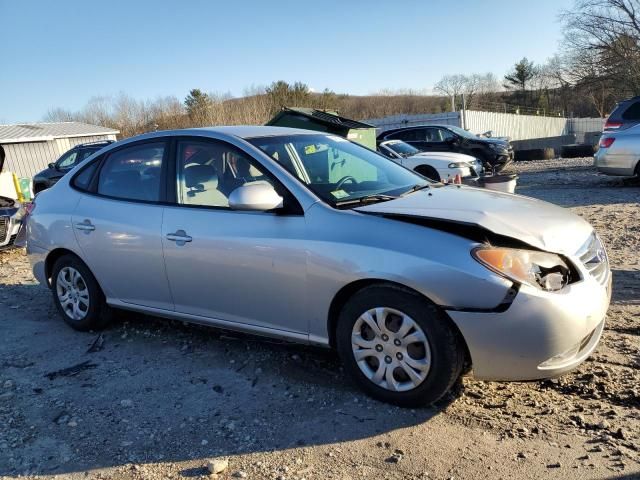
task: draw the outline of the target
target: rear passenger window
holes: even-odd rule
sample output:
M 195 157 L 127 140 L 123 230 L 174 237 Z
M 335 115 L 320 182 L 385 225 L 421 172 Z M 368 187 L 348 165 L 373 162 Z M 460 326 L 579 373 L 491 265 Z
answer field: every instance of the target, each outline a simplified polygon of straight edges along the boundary
M 389 138 L 393 139 L 397 139 L 405 141 L 419 141 L 424 139 L 424 134 L 420 135 L 421 131 L 420 129 L 413 129 L 409 130 L 401 131 L 391 135 Z
M 119 150 L 108 156 L 99 174 L 97 193 L 116 198 L 129 200 L 160 201 L 160 182 L 161 170 L 165 146 L 163 142 L 132 146 Z

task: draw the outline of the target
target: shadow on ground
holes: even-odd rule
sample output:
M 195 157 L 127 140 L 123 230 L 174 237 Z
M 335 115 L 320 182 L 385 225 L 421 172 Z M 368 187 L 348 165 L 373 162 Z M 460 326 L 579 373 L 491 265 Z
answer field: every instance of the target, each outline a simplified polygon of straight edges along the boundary
M 575 167 L 555 171 L 551 170 L 527 172 L 522 173 L 519 178 L 516 193 L 537 198 L 565 207 L 575 207 L 595 205 L 599 206 L 628 203 L 636 203 L 640 201 L 640 179 L 623 177 L 612 177 L 599 174 L 591 167 Z
M 117 320 L 101 334 L 73 332 L 55 313 L 47 292 L 38 286 L 0 285 L 0 295 L 10 289 L 13 298 L 28 301 L 28 309 L 11 309 L 7 318 L 0 319 L 0 379 L 11 379 L 16 384 L 11 396 L 0 401 L 0 422 L 8 426 L 0 430 L 0 475 L 69 473 L 130 463 L 177 462 L 214 456 L 278 450 L 361 439 L 426 422 L 445 407 L 411 410 L 398 408 L 373 401 L 358 391 L 342 373 L 336 358 L 331 351 L 269 342 L 249 336 L 230 334 L 214 329 L 119 312 Z M 201 475 L 198 469 L 184 474 Z
M 627 304 L 640 304 L 640 270 L 628 270 L 612 269 L 613 282 L 612 287 L 612 302 Z

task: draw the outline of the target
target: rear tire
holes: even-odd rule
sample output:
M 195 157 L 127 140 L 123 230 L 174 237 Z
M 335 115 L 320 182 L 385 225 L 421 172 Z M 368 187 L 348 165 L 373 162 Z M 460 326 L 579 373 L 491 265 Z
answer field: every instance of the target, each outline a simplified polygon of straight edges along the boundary
M 104 328 L 109 322 L 111 318 L 111 310 L 106 303 L 104 295 L 94 276 L 82 261 L 76 256 L 68 254 L 60 257 L 55 263 L 52 270 L 51 287 L 55 305 L 66 323 L 74 329 L 80 331 L 98 330 Z
M 420 165 L 415 168 L 415 171 L 421 175 L 437 182 L 441 182 L 441 178 L 437 171 L 432 167 L 428 165 Z
M 337 350 L 347 372 L 364 391 L 376 399 L 404 407 L 414 407 L 432 404 L 442 398 L 452 387 L 460 376 L 464 365 L 465 351 L 451 322 L 436 306 L 416 293 L 402 287 L 389 285 L 374 285 L 360 290 L 347 302 L 340 313 L 336 331 Z

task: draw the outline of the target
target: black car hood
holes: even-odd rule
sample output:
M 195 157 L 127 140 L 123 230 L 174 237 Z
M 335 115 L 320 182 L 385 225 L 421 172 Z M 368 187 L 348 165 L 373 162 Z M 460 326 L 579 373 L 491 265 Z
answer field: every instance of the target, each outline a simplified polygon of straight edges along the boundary
M 501 139 L 491 138 L 481 137 L 477 137 L 477 138 L 470 140 L 472 141 L 480 143 L 501 145 L 506 148 L 509 146 L 509 142 Z
M 13 209 L 18 208 L 19 205 L 17 201 L 13 199 L 6 197 L 0 196 L 0 209 Z

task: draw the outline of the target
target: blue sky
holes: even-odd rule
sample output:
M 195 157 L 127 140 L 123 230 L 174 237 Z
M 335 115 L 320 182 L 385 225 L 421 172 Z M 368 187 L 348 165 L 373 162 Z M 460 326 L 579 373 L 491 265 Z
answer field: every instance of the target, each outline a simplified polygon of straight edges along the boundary
M 366 0 L 282 1 L 162 1 L 112 0 L 108 2 L 0 0 L 0 123 L 41 120 L 46 111 L 55 106 L 78 111 L 92 96 L 125 93 L 142 100 L 173 94 L 182 99 L 191 88 L 241 95 L 246 87 L 268 84 L 274 80 L 303 81 L 316 90 L 331 89 L 339 93 L 366 94 L 385 89 L 428 89 L 445 74 L 494 72 L 500 78 L 523 56 L 540 63 L 556 53 L 561 37 L 558 15 L 562 8 L 569 8 L 573 0 L 463 0 L 383 1 Z

